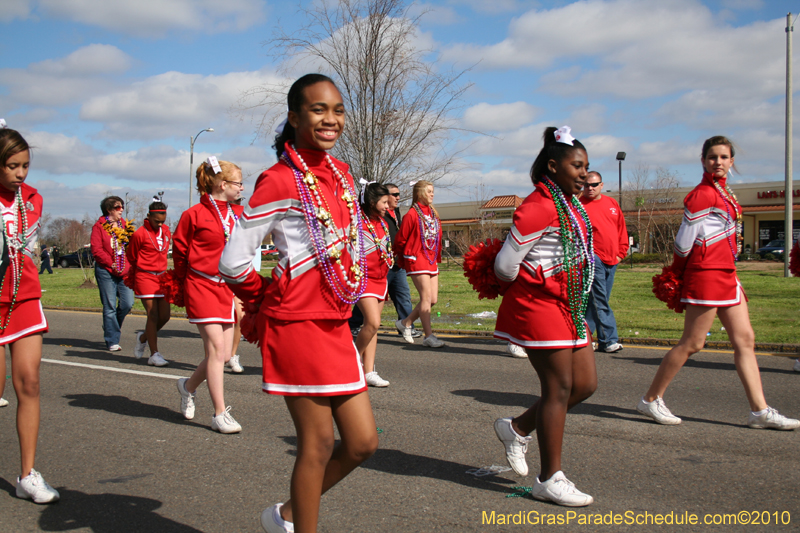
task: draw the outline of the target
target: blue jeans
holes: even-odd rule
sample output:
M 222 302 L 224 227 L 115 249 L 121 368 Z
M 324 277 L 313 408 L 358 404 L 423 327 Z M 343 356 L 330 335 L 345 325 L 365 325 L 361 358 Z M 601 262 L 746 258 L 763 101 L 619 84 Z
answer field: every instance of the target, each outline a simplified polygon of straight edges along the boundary
M 114 276 L 107 269 L 95 264 L 95 276 L 98 286 L 103 307 L 103 323 L 104 337 L 107 347 L 120 343 L 121 329 L 124 319 L 130 312 L 134 302 L 134 292 L 124 284 L 122 277 Z
M 586 315 L 587 322 L 591 331 L 597 331 L 596 338 L 600 351 L 619 341 L 617 326 L 614 314 L 609 305 L 617 265 L 610 266 L 605 264 L 595 254 L 595 275 L 589 298 Z
M 408 284 L 406 271 L 402 268 L 395 271 L 391 270 L 387 274 L 388 294 L 394 304 L 399 320 L 402 320 L 411 314 L 412 310 L 410 290 Z M 354 329 L 363 325 L 363 316 L 358 306 L 354 306 L 352 315 L 348 322 L 351 329 Z

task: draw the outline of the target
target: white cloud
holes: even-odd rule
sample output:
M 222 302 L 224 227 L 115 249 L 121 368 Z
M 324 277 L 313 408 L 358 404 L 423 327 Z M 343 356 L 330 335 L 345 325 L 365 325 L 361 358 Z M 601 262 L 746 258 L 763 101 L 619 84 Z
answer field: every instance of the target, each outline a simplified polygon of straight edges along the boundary
M 138 139 L 152 139 L 188 136 L 203 128 L 212 127 L 219 129 L 226 125 L 231 128 L 238 127 L 241 134 L 248 126 L 231 121 L 228 112 L 246 90 L 256 86 L 279 82 L 283 79 L 267 71 L 235 72 L 218 76 L 205 76 L 175 72 L 168 72 L 134 83 L 123 89 L 118 89 L 89 99 L 81 106 L 80 119 L 102 123 L 104 127 L 101 136 L 111 138 Z
M 171 30 L 180 30 L 201 33 L 216 33 L 232 31 L 240 31 L 261 23 L 265 20 L 264 10 L 266 6 L 264 0 L 109 0 L 38 0 L 39 9 L 48 15 L 139 37 L 162 37 Z
M 486 103 L 481 103 L 471 107 L 466 110 L 463 117 L 463 125 L 468 129 L 481 132 L 500 132 L 509 131 L 519 128 L 532 121 L 537 115 L 539 111 L 536 107 L 524 102 L 518 102 L 494 105 Z
M 17 18 L 23 19 L 27 18 L 30 12 L 30 4 L 29 0 L 3 0 L 0 4 L 0 21 L 4 22 L 8 22 Z
M 100 44 L 92 44 L 81 48 L 62 58 L 46 60 L 31 64 L 25 69 L 16 68 L 0 69 L 0 86 L 7 87 L 7 96 L 3 99 L 7 110 L 29 105 L 53 107 L 72 104 L 112 87 L 110 76 L 125 72 L 130 66 L 132 59 L 115 46 Z
M 593 103 L 580 106 L 573 111 L 566 123 L 570 125 L 577 134 L 585 137 L 585 134 L 603 131 L 606 129 L 606 120 L 605 116 L 606 110 L 606 106 L 598 103 Z

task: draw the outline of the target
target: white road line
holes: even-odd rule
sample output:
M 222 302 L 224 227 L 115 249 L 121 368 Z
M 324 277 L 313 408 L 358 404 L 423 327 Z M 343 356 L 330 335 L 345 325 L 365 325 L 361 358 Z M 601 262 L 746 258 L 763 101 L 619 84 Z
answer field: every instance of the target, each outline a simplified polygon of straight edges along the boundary
M 56 360 L 42 358 L 41 361 L 43 362 L 59 364 L 70 366 L 74 366 L 92 369 L 103 370 L 107 371 L 132 374 L 169 379 L 180 379 L 186 376 L 163 374 L 118 368 L 113 368 L 105 366 Z

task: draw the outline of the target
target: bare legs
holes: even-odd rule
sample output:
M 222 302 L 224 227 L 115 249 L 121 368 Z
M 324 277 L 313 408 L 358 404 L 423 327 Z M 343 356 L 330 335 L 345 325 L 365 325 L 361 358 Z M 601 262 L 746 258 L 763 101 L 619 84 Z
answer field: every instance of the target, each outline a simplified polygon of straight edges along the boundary
M 407 327 L 412 327 L 417 318 L 421 321 L 425 337 L 432 335 L 431 320 L 431 309 L 438 301 L 438 275 L 420 274 L 414 274 L 410 276 L 420 296 L 420 300 L 413 310 L 411 314 L 401 322 Z
M 243 305 L 242 301 L 237 297 L 234 296 L 234 300 L 236 317 L 236 323 L 234 324 L 233 337 L 233 342 L 232 346 L 231 355 L 236 355 L 237 353 L 241 338 L 241 321 L 244 314 Z
M 561 469 L 562 442 L 567 411 L 593 394 L 597 386 L 597 377 L 594 353 L 588 346 L 579 349 L 541 350 L 528 350 L 529 358 L 540 379 L 542 392 L 540 400 L 521 415 L 512 420 L 512 426 L 518 434 L 526 436 L 536 430 L 541 460 L 540 480 L 546 480 Z
M 147 315 L 147 319 L 144 334 L 136 339 L 139 343 L 146 339 L 152 355 L 158 352 L 157 339 L 157 334 L 166 324 L 170 319 L 170 305 L 166 298 L 142 298 L 141 300 Z
M 21 460 L 21 478 L 27 477 L 33 467 L 37 445 L 40 419 L 40 365 L 42 350 L 42 334 L 34 334 L 16 341 L 10 344 L 12 371 L 12 381 L 18 401 L 17 412 L 17 430 L 19 439 Z
M 357 304 L 364 318 L 364 323 L 356 339 L 356 347 L 358 352 L 361 357 L 365 373 L 369 373 L 373 371 L 377 345 L 377 332 L 380 325 L 381 314 L 384 306 L 385 301 L 378 301 L 376 298 L 368 297 L 359 300 Z
M 292 476 L 290 498 L 282 507 L 281 512 L 283 518 L 294 523 L 294 530 L 298 533 L 316 532 L 321 495 L 332 487 L 373 454 L 378 445 L 376 426 L 367 393 L 363 392 L 355 395 L 328 397 L 304 397 L 286 396 L 285 400 L 297 432 L 297 456 Z M 332 420 L 336 422 L 341 438 L 340 444 L 334 448 L 334 434 Z
M 224 364 L 230 359 L 233 336 L 233 324 L 207 323 L 209 324 L 197 324 L 204 345 L 205 357 L 185 384 L 187 392 L 194 392 L 202 382 L 207 380 L 209 391 L 215 411 L 215 415 L 220 415 L 225 411 L 226 407 L 224 399 Z
M 687 305 L 684 332 L 679 343 L 668 352 L 662 361 L 650 387 L 643 398 L 650 403 L 658 396 L 663 396 L 668 386 L 691 355 L 700 351 L 703 347 L 707 333 L 712 325 L 714 317 L 718 315 L 727 332 L 734 349 L 734 360 L 738 375 L 743 385 L 752 411 L 760 411 L 767 407 L 761 382 L 760 374 L 754 350 L 754 333 L 750 323 L 747 302 L 743 301 L 739 305 L 732 307 L 718 308 Z

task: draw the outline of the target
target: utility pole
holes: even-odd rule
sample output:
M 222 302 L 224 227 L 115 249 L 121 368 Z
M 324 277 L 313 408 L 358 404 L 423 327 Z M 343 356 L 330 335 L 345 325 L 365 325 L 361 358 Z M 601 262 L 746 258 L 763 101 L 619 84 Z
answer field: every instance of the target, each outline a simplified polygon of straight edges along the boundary
M 792 164 L 792 50 L 792 35 L 793 29 L 792 14 L 788 12 L 786 24 L 786 104 L 785 131 L 785 206 L 784 251 L 784 277 L 790 277 L 789 268 L 790 251 L 793 245 L 793 187 Z

